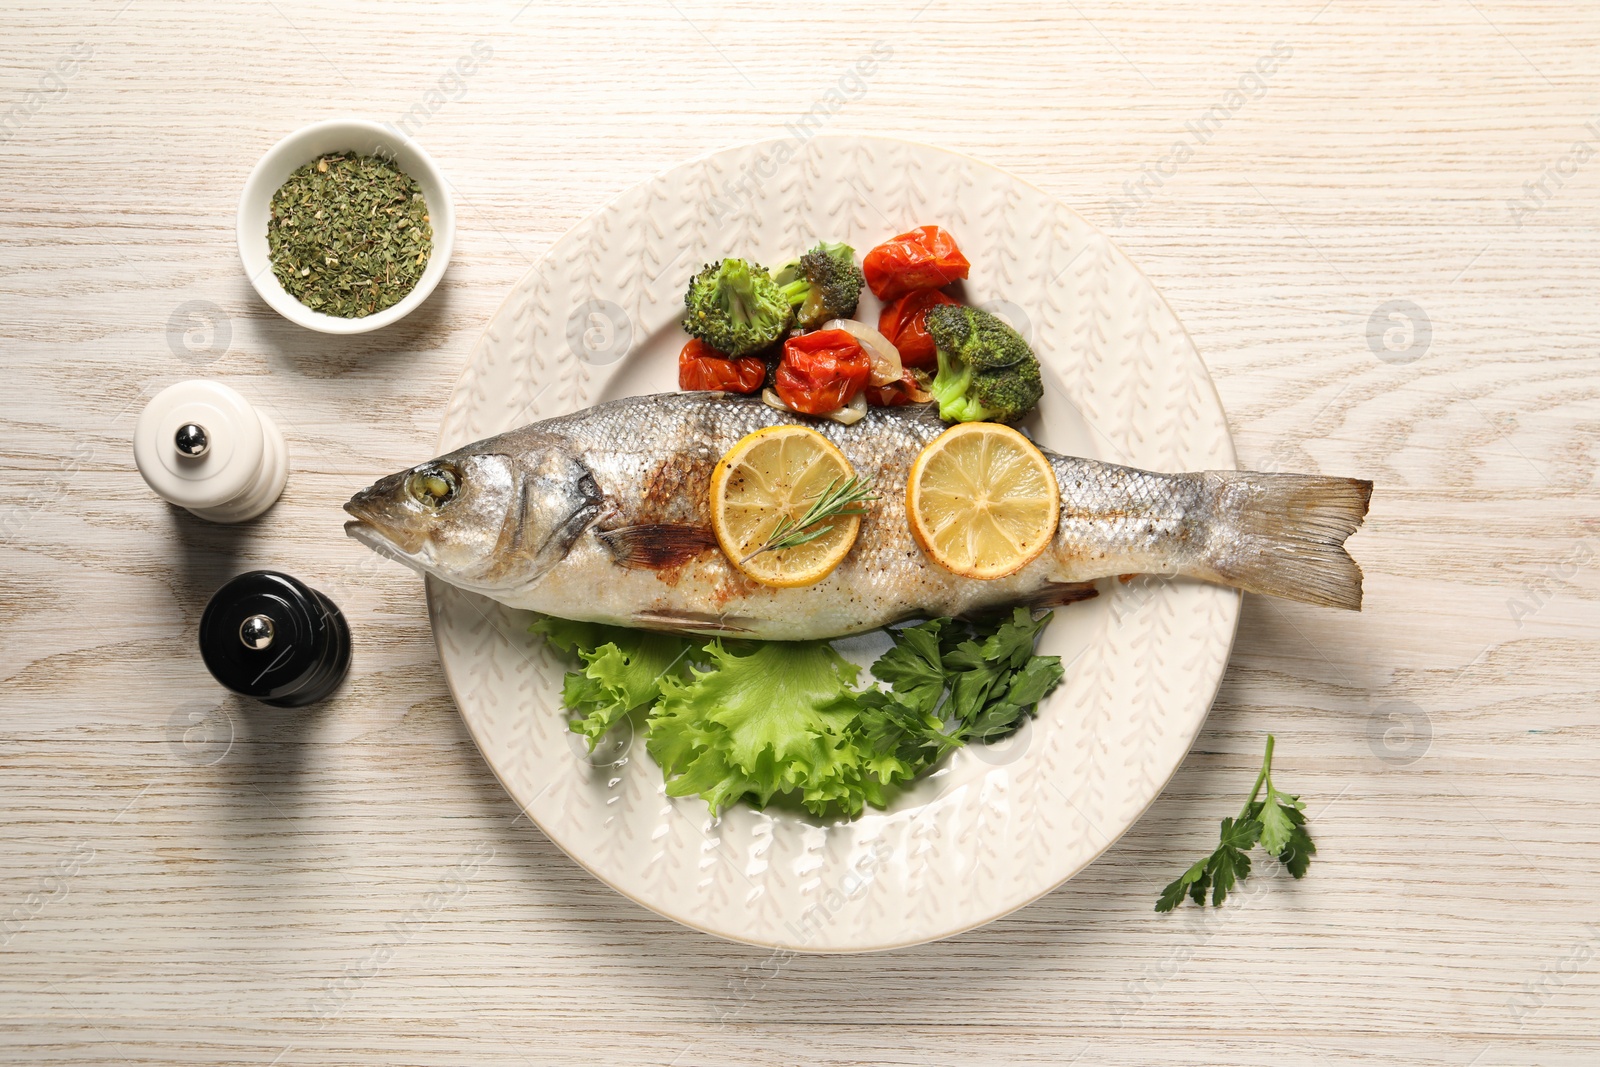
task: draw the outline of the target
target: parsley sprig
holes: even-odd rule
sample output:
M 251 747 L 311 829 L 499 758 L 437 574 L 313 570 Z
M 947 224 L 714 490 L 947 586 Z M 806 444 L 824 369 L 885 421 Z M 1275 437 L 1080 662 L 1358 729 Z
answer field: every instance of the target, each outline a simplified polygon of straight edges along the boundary
M 1220 906 L 1234 886 L 1248 878 L 1252 869 L 1249 851 L 1257 844 L 1281 863 L 1295 879 L 1303 877 L 1316 850 L 1306 825 L 1303 802 L 1296 796 L 1276 790 L 1270 774 L 1275 738 L 1268 734 L 1262 765 L 1249 797 L 1237 818 L 1222 819 L 1219 846 L 1208 856 L 1201 859 L 1163 889 L 1154 908 L 1157 912 L 1171 912 L 1186 896 L 1204 908 L 1209 889 L 1212 907 Z
M 995 743 L 1014 733 L 1061 680 L 1064 672 L 1060 657 L 1034 655 L 1035 640 L 1052 616 L 1049 612 L 1035 620 L 1027 609 L 1018 607 L 991 627 L 975 627 L 953 618 L 940 618 L 890 631 L 896 644 L 872 665 L 873 676 L 890 688 L 859 693 L 862 730 L 876 751 L 890 753 L 905 767 L 907 778 L 939 760 L 946 752 L 972 742 Z
M 834 478 L 813 501 L 798 521 L 787 515 L 782 518 L 764 542 L 740 560 L 743 564 L 765 552 L 790 548 L 813 541 L 831 530 L 833 519 L 865 514 L 865 504 L 877 498 L 870 483 L 853 475 L 842 481 Z

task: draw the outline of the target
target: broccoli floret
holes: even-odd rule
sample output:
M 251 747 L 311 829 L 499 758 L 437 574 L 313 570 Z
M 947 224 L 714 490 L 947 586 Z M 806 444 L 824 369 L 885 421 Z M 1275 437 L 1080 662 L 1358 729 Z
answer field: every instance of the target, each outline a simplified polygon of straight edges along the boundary
M 781 269 L 776 278 L 786 298 L 798 311 L 798 322 L 804 329 L 815 329 L 831 318 L 848 318 L 855 313 L 865 278 L 855 261 L 853 249 L 844 243 L 823 242 Z
M 789 327 L 794 311 L 777 284 L 762 266 L 730 258 L 707 266 L 692 279 L 684 298 L 688 313 L 684 322 L 685 331 L 728 357 L 741 356 L 765 347 L 779 339 Z
M 1023 417 L 1036 406 L 1044 393 L 1038 364 L 1027 362 L 996 370 L 973 372 L 963 396 L 947 399 L 932 389 L 940 404 L 941 418 L 963 422 L 980 421 L 1012 422 Z
M 1014 422 L 1029 413 L 1044 394 L 1039 364 L 1025 340 L 1005 322 L 982 310 L 955 305 L 938 305 L 926 312 L 926 326 L 937 347 L 938 371 L 929 390 L 939 403 L 941 419 L 963 422 L 982 421 Z

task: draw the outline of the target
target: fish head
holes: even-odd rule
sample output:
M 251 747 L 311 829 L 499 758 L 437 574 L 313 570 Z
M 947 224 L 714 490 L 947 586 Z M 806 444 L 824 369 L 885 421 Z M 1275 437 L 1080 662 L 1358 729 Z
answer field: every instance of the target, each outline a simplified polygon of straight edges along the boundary
M 599 515 L 604 499 L 589 468 L 558 440 L 520 439 L 513 448 L 500 439 L 491 439 L 388 476 L 354 495 L 343 507 L 354 519 L 345 524 L 346 533 L 379 553 L 464 588 L 492 595 L 526 586 L 563 559 L 577 537 Z

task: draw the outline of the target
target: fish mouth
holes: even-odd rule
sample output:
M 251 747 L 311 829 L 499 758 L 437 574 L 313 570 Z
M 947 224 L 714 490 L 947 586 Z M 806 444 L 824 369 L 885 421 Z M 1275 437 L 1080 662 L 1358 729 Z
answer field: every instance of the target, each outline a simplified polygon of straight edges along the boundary
M 372 502 L 388 479 L 375 485 L 358 491 L 341 507 L 358 521 L 373 523 L 381 509 L 372 505 Z
M 404 537 L 404 528 L 394 529 L 393 524 L 384 521 L 384 509 L 373 488 L 357 493 L 342 507 L 353 518 L 344 523 L 344 533 L 380 555 L 401 563 L 415 570 L 425 571 L 427 561 L 422 557 L 426 538 L 416 537 L 408 539 Z
M 344 531 L 346 535 L 360 542 L 370 548 L 377 549 L 389 545 L 387 538 L 374 526 L 361 517 L 357 517 L 344 523 Z M 351 509 L 346 505 L 346 511 Z
M 344 532 L 350 537 L 380 555 L 401 563 L 413 569 L 424 570 L 424 562 L 415 555 L 407 552 L 391 540 L 380 528 L 360 516 L 344 523 Z M 347 503 L 346 510 L 356 514 Z
M 344 526 L 347 535 L 378 551 L 415 556 L 424 549 L 426 541 L 425 535 L 393 521 L 392 506 L 393 490 L 387 483 L 396 478 L 392 476 L 373 486 L 355 493 L 343 506 L 343 510 L 354 518 Z
M 397 545 L 380 529 L 347 503 L 344 509 L 356 516 L 344 524 L 344 536 L 351 537 L 365 545 L 374 552 L 385 552 L 391 555 L 398 555 Z
M 355 495 L 343 505 L 343 510 L 353 518 L 343 524 L 346 535 L 377 551 L 384 545 L 393 545 L 376 523 L 376 514 L 365 505 L 370 491 L 364 490 Z
M 374 511 L 366 505 L 371 495 L 371 489 L 356 492 L 343 506 L 343 510 L 359 522 L 369 522 L 374 516 Z

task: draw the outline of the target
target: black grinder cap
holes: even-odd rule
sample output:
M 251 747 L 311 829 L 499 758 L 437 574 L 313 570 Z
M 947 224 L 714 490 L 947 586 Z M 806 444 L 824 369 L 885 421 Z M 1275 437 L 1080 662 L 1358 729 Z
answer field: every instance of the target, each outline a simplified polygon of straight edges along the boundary
M 331 694 L 341 684 L 350 663 L 350 635 L 344 616 L 328 598 L 289 575 L 271 571 L 250 571 L 229 581 L 213 595 L 202 616 L 199 629 L 200 653 L 210 673 L 227 689 L 277 707 L 298 707 L 314 703 Z

